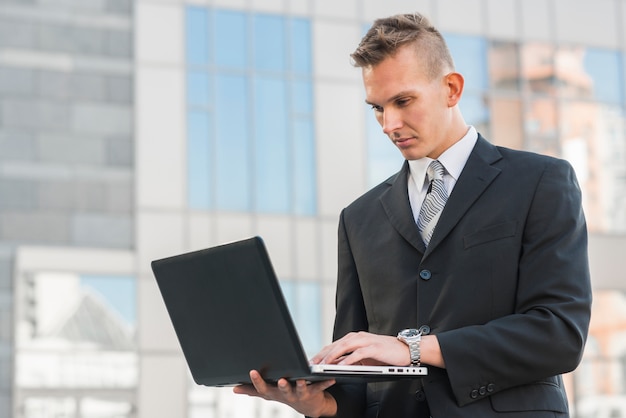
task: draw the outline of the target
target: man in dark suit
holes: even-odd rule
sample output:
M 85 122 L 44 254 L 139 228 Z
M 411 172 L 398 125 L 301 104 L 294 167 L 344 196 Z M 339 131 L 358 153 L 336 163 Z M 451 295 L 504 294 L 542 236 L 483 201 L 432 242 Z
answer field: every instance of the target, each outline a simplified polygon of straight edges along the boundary
M 579 364 L 586 340 L 590 315 L 591 294 L 587 256 L 587 231 L 581 205 L 581 194 L 572 167 L 564 160 L 493 146 L 465 122 L 458 107 L 464 84 L 463 77 L 454 71 L 454 65 L 441 34 L 419 13 L 377 20 L 352 56 L 357 67 L 362 68 L 366 97 L 385 133 L 407 159 L 402 170 L 356 200 L 341 212 L 339 228 L 339 260 L 334 341 L 311 360 L 317 363 L 416 365 L 428 365 L 427 378 L 363 384 L 335 384 L 331 381 L 307 385 L 302 381 L 291 387 L 284 378 L 275 386 L 267 385 L 256 371 L 250 372 L 254 386 L 240 386 L 234 391 L 285 402 L 307 416 L 402 418 L 487 418 L 492 417 L 549 418 L 570 416 L 561 374 L 572 370 Z

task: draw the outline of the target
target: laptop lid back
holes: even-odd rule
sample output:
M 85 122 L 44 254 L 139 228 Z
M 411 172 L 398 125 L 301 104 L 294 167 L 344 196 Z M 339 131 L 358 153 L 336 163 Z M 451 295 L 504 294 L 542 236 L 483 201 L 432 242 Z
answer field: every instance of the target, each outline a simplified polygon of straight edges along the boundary
M 258 369 L 267 380 L 276 380 L 282 377 L 295 377 L 306 376 L 309 372 L 308 363 L 262 239 L 255 237 L 245 240 L 153 261 L 151 266 L 183 352 L 195 382 L 202 385 L 215 386 L 249 383 L 249 370 Z

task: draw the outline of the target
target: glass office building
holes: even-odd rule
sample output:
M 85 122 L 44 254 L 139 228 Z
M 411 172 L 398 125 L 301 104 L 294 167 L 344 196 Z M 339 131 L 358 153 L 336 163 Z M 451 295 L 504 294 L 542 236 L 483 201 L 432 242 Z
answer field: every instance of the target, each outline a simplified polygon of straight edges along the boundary
M 331 340 L 336 268 L 336 231 L 339 212 L 355 198 L 399 169 L 403 159 L 382 133 L 365 101 L 359 70 L 350 65 L 349 55 L 370 23 L 377 17 L 418 10 L 429 16 L 445 36 L 466 85 L 461 107 L 467 121 L 495 144 L 562 157 L 573 163 L 581 183 L 590 234 L 590 252 L 595 303 L 590 335 L 582 365 L 566 378 L 573 417 L 626 416 L 626 265 L 626 125 L 626 0 L 351 0 L 0 0 L 0 416 L 20 418 L 50 417 L 298 417 L 282 405 L 232 395 L 231 390 L 200 387 L 192 382 L 150 269 L 150 260 L 256 235 L 264 237 L 305 348 L 312 353 Z

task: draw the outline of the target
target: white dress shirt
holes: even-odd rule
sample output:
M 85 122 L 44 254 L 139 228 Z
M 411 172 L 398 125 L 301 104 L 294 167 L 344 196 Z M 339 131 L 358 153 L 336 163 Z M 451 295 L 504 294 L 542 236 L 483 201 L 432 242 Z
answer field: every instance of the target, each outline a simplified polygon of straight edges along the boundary
M 445 169 L 444 182 L 449 197 L 473 149 L 478 137 L 476 129 L 472 126 L 470 126 L 465 136 L 441 154 L 438 160 Z M 415 222 L 417 221 L 422 204 L 426 195 L 429 183 L 426 174 L 427 169 L 433 159 L 426 157 L 420 159 L 408 161 L 410 170 L 409 174 L 408 189 L 409 199 Z

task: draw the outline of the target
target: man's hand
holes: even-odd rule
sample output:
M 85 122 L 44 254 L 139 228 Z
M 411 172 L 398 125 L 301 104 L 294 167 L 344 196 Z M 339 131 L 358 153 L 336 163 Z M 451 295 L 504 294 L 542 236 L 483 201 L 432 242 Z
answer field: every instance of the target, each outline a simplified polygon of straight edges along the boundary
M 410 366 L 410 353 L 407 345 L 393 336 L 379 335 L 361 331 L 349 333 L 324 348 L 311 359 L 312 363 L 335 364 L 391 365 L 400 366 Z M 433 335 L 422 336 L 421 345 L 421 355 L 422 363 L 444 368 L 445 366 L 437 338 Z
M 285 379 L 280 379 L 276 385 L 269 384 L 263 379 L 258 371 L 254 370 L 249 373 L 253 385 L 243 385 L 237 386 L 233 389 L 234 393 L 247 395 L 280 402 L 289 405 L 298 412 L 309 417 L 334 416 L 337 411 L 337 406 L 335 400 L 330 394 L 326 392 L 327 388 L 335 384 L 335 380 L 329 380 L 316 383 L 307 384 L 305 380 L 298 380 L 294 387 Z
M 353 332 L 346 335 L 340 339 L 325 347 L 316 355 L 311 359 L 311 363 L 334 364 L 389 365 L 404 366 L 410 364 L 410 356 L 407 345 L 400 341 L 395 337 L 383 335 L 379 335 L 366 332 Z

